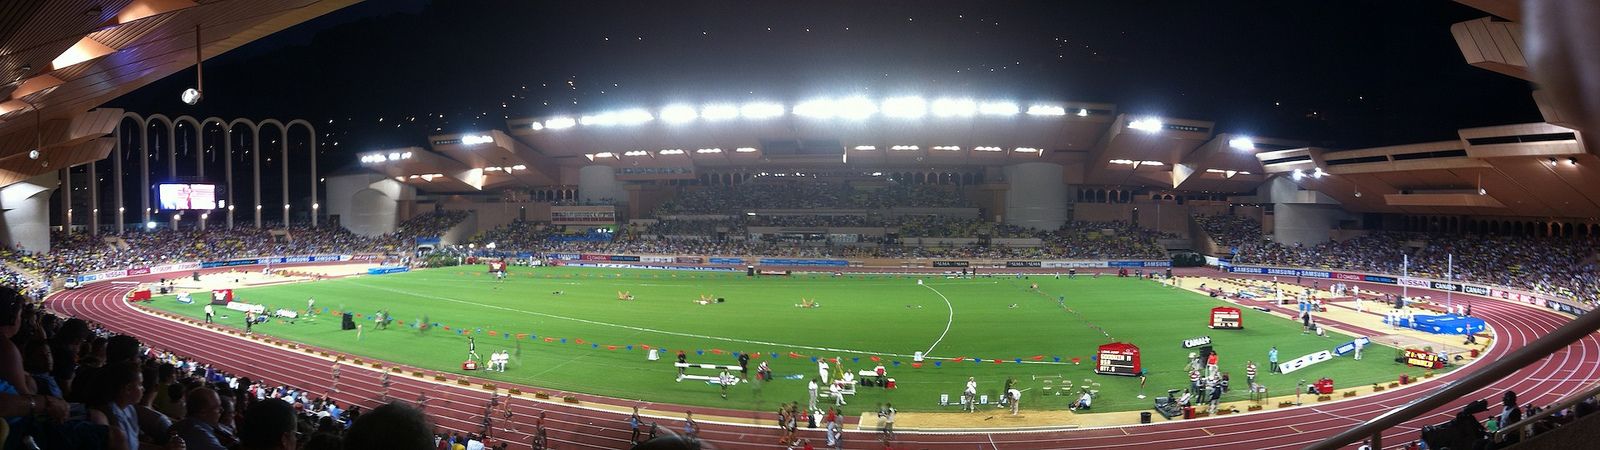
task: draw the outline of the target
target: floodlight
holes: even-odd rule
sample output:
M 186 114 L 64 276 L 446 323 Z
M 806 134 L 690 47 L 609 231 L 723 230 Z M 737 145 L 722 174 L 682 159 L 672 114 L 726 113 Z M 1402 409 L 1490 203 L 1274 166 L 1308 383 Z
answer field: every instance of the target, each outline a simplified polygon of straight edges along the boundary
M 971 116 L 977 111 L 977 103 L 969 99 L 937 99 L 932 104 L 932 112 L 935 116 L 942 117 L 964 117 Z
M 685 105 L 674 105 L 663 108 L 660 112 L 659 115 L 663 121 L 673 124 L 680 124 L 694 121 L 699 115 L 692 107 Z
M 1292 179 L 1297 181 L 1301 180 L 1305 177 L 1305 173 L 1300 169 L 1294 169 L 1291 173 Z
M 833 116 L 834 112 L 833 101 L 826 99 L 816 99 L 802 102 L 794 106 L 792 112 L 796 115 L 813 118 L 828 118 Z
M 1146 117 L 1148 118 L 1136 119 L 1128 124 L 1128 128 L 1152 133 L 1160 131 L 1164 127 L 1164 123 L 1160 119 L 1152 117 Z
M 1239 137 L 1229 140 L 1229 146 L 1234 149 L 1248 151 L 1256 149 L 1253 141 L 1250 137 Z
M 855 150 L 862 151 L 869 151 L 878 149 L 874 146 L 868 145 L 859 145 L 854 147 Z
M 616 156 L 613 152 L 600 152 L 593 155 L 597 158 L 612 158 Z
M 1084 108 L 1080 108 L 1076 114 L 1079 117 L 1087 117 L 1089 114 L 1089 110 L 1088 110 Z
M 1029 107 L 1026 113 L 1029 115 L 1040 116 L 1062 116 L 1066 115 L 1065 107 L 1049 105 L 1034 105 Z
M 891 147 L 891 150 L 900 151 L 911 151 L 920 150 L 919 146 L 913 145 L 896 145 Z
M 1037 148 L 1025 147 L 1019 147 L 1014 149 L 1015 152 L 1024 153 L 1038 153 L 1041 151 Z
M 681 155 L 685 153 L 683 149 L 665 149 L 658 152 L 661 155 Z
M 628 151 L 624 152 L 624 156 L 647 156 L 649 152 L 642 150 L 634 150 L 632 151 Z
M 729 104 L 712 104 L 703 106 L 700 113 L 700 117 L 707 120 L 727 120 L 739 117 L 739 107 Z
M 851 119 L 863 119 L 869 117 L 874 114 L 878 113 L 878 105 L 865 97 L 852 97 L 839 100 L 833 103 L 834 115 L 842 118 Z
M 740 147 L 735 150 L 735 152 L 740 153 L 752 153 L 757 151 L 757 149 L 752 147 Z
M 464 145 L 474 145 L 494 142 L 492 136 L 488 135 L 466 135 L 461 138 L 461 143 Z
M 525 170 L 527 166 L 520 164 L 516 164 L 518 165 L 514 165 L 510 168 L 513 170 Z
M 757 120 L 778 117 L 784 115 L 784 107 L 780 104 L 768 102 L 752 102 L 744 104 L 740 109 L 740 112 L 745 119 L 753 119 Z
M 530 128 L 535 131 L 539 131 L 545 129 L 545 125 L 543 123 L 536 121 L 530 123 Z
M 695 150 L 697 154 L 709 154 L 720 153 L 723 151 L 719 148 L 703 148 Z
M 1015 103 L 1007 102 L 987 102 L 979 105 L 978 111 L 983 115 L 1004 116 L 1012 116 L 1017 114 L 1021 111 Z
M 1319 179 L 1323 177 L 1326 173 L 1319 167 L 1315 167 L 1312 176 Z
M 899 118 L 906 118 L 911 119 L 923 117 L 927 112 L 927 102 L 923 99 L 919 97 L 901 97 L 884 100 L 882 103 L 882 111 L 885 116 Z
M 974 148 L 974 151 L 983 152 L 999 152 L 1003 150 L 1000 147 L 992 146 L 979 146 Z
M 546 120 L 544 123 L 544 128 L 555 130 L 569 128 L 574 126 L 578 123 L 574 119 L 567 117 L 555 117 Z
M 933 146 L 932 149 L 942 151 L 960 151 L 960 146 L 947 145 L 945 146 Z

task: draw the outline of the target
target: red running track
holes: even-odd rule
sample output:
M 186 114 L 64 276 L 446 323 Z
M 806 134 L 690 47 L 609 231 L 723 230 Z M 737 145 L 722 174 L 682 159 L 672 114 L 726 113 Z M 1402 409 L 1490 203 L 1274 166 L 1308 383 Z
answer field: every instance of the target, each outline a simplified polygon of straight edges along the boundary
M 963 449 L 1193 449 L 1208 448 L 1283 449 L 1304 447 L 1426 394 L 1438 383 L 1452 381 L 1475 369 L 1469 367 L 1414 386 L 1335 402 L 1196 420 L 1074 430 L 934 433 L 899 432 L 894 448 Z M 240 336 L 219 328 L 153 315 L 130 306 L 123 299 L 131 281 L 154 281 L 158 275 L 91 284 L 80 289 L 56 294 L 48 301 L 54 310 L 101 323 L 114 331 L 131 334 L 153 347 L 191 357 L 243 377 L 301 387 L 331 385 L 331 361 L 308 353 Z M 1592 335 L 1444 408 L 1385 432 L 1385 443 L 1392 447 L 1416 438 L 1420 426 L 1445 422 L 1468 401 L 1489 398 L 1493 404 L 1503 390 L 1515 389 L 1523 403 L 1546 404 L 1574 392 L 1600 377 L 1600 339 Z M 556 448 L 629 448 L 624 414 L 518 397 L 512 400 L 513 421 L 493 420 L 494 435 L 527 449 L 534 416 L 544 411 L 550 444 Z M 423 391 L 428 392 L 424 410 L 441 430 L 479 431 L 490 393 L 394 373 L 388 397 L 414 405 Z M 1491 326 L 1498 336 L 1485 359 L 1519 347 L 1570 320 L 1566 317 L 1543 309 L 1485 299 L 1474 303 L 1474 313 Z M 778 429 L 702 422 L 701 439 L 717 448 L 778 448 Z M 344 364 L 336 399 L 369 409 L 380 404 L 380 371 Z M 846 448 L 882 448 L 871 431 L 846 433 Z M 680 406 L 649 405 L 654 411 L 674 411 L 657 419 L 663 429 L 681 427 Z M 770 419 L 770 415 L 751 412 L 695 408 L 703 414 Z M 573 394 L 585 402 L 631 405 L 634 401 Z M 800 435 L 821 446 L 821 431 L 804 429 Z M 1368 289 L 1382 289 L 1388 286 L 1363 286 Z

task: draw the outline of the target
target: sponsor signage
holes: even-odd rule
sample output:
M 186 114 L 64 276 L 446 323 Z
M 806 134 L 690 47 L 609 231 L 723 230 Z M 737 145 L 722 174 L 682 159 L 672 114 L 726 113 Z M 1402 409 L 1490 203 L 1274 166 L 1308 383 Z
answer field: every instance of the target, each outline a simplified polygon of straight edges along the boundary
M 764 265 L 787 266 L 833 266 L 842 267 L 848 265 L 848 261 L 844 260 L 803 259 L 775 258 L 762 258 L 758 260 L 758 264 Z
M 1362 281 L 1363 277 L 1359 274 L 1337 273 L 1333 273 L 1332 279 L 1355 281 Z
M 1341 356 L 1353 352 L 1356 348 L 1359 345 L 1363 347 L 1370 345 L 1370 339 L 1366 337 L 1359 337 L 1359 338 L 1341 345 L 1337 347 L 1333 350 L 1334 356 Z
M 568 261 L 573 260 L 577 260 L 581 259 L 581 255 L 577 254 L 572 254 L 557 253 L 553 254 L 548 254 L 547 257 L 551 259 L 558 260 Z
M 1254 274 L 1288 276 L 1297 276 L 1309 278 L 1331 278 L 1333 274 L 1327 271 L 1307 270 L 1299 269 L 1277 268 L 1242 266 L 1231 266 L 1227 269 L 1233 273 Z
M 1431 286 L 1428 280 L 1408 277 L 1402 277 L 1397 280 L 1399 285 L 1410 287 L 1416 287 L 1427 288 Z
M 741 265 L 745 263 L 744 259 L 740 258 L 725 258 L 713 257 L 708 259 L 711 264 L 728 264 Z
M 245 312 L 252 312 L 258 314 L 265 312 L 265 307 L 261 305 L 252 304 L 236 301 L 230 302 L 224 307 L 227 309 Z
M 254 265 L 260 263 L 260 260 L 256 258 L 250 258 L 246 259 L 241 259 L 205 262 L 200 263 L 200 268 L 207 268 L 228 267 L 250 265 Z
M 633 262 L 640 261 L 642 257 L 631 255 L 609 255 L 608 260 L 613 261 L 618 261 Z
M 621 269 L 645 269 L 666 270 L 689 271 L 714 272 L 735 272 L 740 269 L 724 267 L 684 266 L 650 265 L 642 264 L 608 263 L 598 263 L 578 262 L 563 264 L 569 267 L 608 268 Z
M 1006 267 L 1011 268 L 1035 268 L 1042 267 L 1042 263 L 1039 261 L 1006 261 Z
M 1047 268 L 1097 268 L 1108 267 L 1108 261 L 1043 261 L 1040 267 Z
M 130 276 L 135 275 L 151 274 L 151 269 L 147 267 L 140 267 L 138 268 L 132 268 L 126 270 L 126 274 Z
M 1202 336 L 1195 338 L 1187 339 L 1183 341 L 1183 348 L 1193 348 L 1212 344 L 1212 340 L 1210 336 Z
M 1470 294 L 1488 296 L 1489 294 L 1489 289 L 1484 287 L 1479 286 L 1467 285 L 1461 285 L 1461 291 Z
M 1323 350 L 1296 358 L 1280 364 L 1279 367 L 1281 373 L 1287 374 L 1292 372 L 1333 358 L 1333 353 L 1327 350 Z
M 700 257 L 694 257 L 680 256 L 674 258 L 672 262 L 680 264 L 701 264 L 704 260 Z
M 387 266 L 385 267 L 375 267 L 366 269 L 369 275 L 377 275 L 395 273 L 408 272 L 410 267 L 402 266 Z
M 581 254 L 579 259 L 587 261 L 606 261 L 610 260 L 609 255 L 585 254 Z
M 970 263 L 967 261 L 932 261 L 932 267 L 949 268 L 960 268 L 969 267 Z
M 1442 368 L 1445 364 L 1444 360 L 1438 354 L 1417 349 L 1408 349 L 1404 350 L 1404 357 L 1406 364 L 1418 367 L 1433 369 Z
M 1378 283 L 1391 284 L 1397 284 L 1397 279 L 1393 277 L 1382 276 L 1372 275 L 1365 275 L 1362 277 L 1362 281 Z
M 640 256 L 638 260 L 642 262 L 653 263 L 673 263 L 675 258 L 668 256 Z
M 1461 285 L 1453 283 L 1437 281 L 1430 282 L 1430 288 L 1436 290 L 1459 292 L 1461 291 Z
M 758 271 L 758 275 L 769 276 L 786 276 L 790 275 L 790 271 L 786 270 L 763 269 L 763 270 Z

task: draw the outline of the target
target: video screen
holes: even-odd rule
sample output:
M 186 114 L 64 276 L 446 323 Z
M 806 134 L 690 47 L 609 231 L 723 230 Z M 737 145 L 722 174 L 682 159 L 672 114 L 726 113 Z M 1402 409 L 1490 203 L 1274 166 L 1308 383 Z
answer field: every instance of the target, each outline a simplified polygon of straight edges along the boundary
M 209 184 L 158 184 L 158 202 L 161 210 L 209 210 L 217 208 L 215 185 Z

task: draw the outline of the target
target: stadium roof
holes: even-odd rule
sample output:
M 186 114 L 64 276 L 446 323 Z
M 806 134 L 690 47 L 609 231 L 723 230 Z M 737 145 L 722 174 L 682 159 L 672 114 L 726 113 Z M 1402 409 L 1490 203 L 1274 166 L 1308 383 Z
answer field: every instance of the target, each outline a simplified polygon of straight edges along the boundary
M 8 0 L 0 3 L 0 186 L 57 169 L 104 158 L 112 144 L 106 137 L 121 119 L 121 111 L 85 112 L 142 86 L 194 66 L 197 29 L 201 56 L 207 59 L 302 22 L 355 3 L 360 0 L 250 0 L 246 1 L 190 0 Z M 27 156 L 43 140 L 40 158 L 35 160 Z

